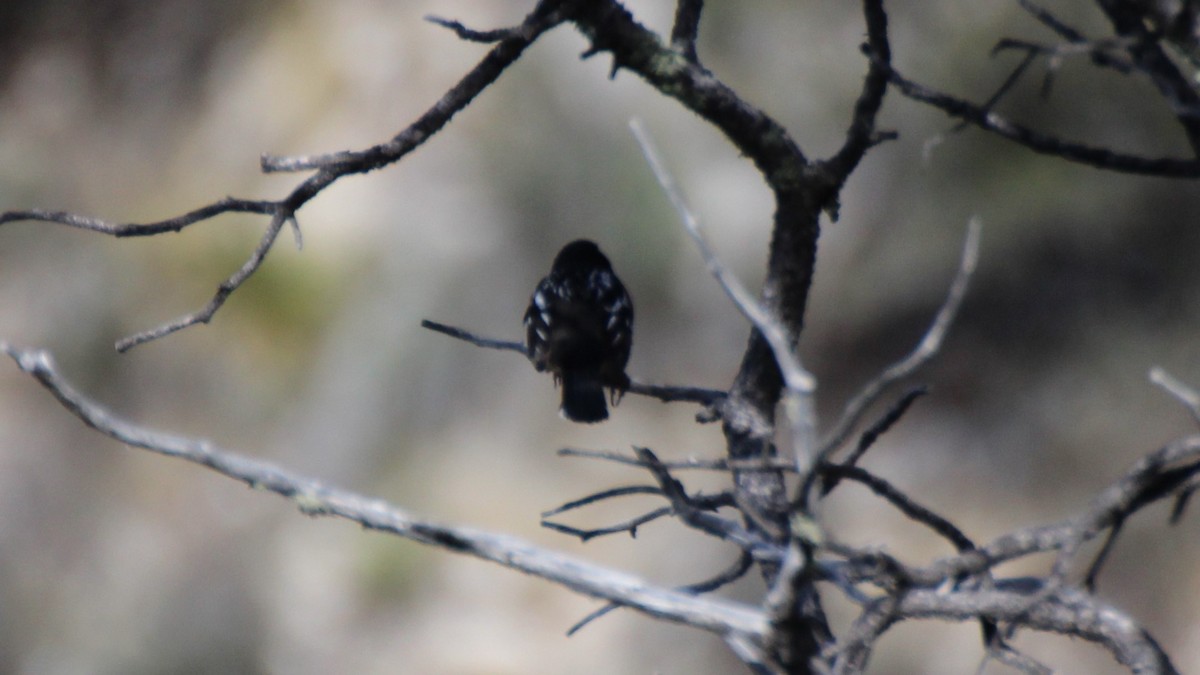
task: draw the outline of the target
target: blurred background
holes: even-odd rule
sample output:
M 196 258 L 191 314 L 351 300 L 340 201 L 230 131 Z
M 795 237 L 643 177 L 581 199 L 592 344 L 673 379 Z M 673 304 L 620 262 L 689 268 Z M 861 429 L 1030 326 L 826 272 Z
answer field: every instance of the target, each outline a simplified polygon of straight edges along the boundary
M 266 218 L 230 215 L 169 235 L 123 240 L 38 222 L 0 227 L 0 339 L 53 351 L 68 378 L 116 413 L 144 425 L 200 437 L 440 520 L 503 531 L 673 585 L 702 580 L 736 560 L 735 551 L 665 522 L 585 545 L 539 527 L 539 513 L 596 490 L 648 480 L 632 469 L 554 456 L 560 446 L 621 450 L 644 444 L 668 459 L 721 456 L 720 429 L 693 423 L 694 408 L 628 396 L 608 423 L 590 428 L 559 420 L 555 388 L 517 355 L 477 349 L 418 327 L 424 317 L 515 340 L 530 292 L 563 242 L 589 236 L 606 250 L 636 300 L 637 328 L 630 373 L 641 381 L 725 388 L 733 377 L 749 329 L 704 270 L 626 128 L 631 116 L 643 118 L 722 257 L 752 288 L 761 283 L 772 204 L 758 173 L 715 131 L 626 72 L 609 81 L 607 57 L 578 60 L 587 42 L 566 26 L 550 33 L 438 136 L 393 168 L 341 180 L 300 211 L 304 249 L 283 236 L 261 269 L 208 324 L 116 355 L 115 340 L 199 308 L 259 241 Z M 944 115 L 889 93 L 881 123 L 901 137 L 872 151 L 846 187 L 840 221 L 825 227 L 802 352 L 819 379 L 821 414 L 827 425 L 861 384 L 913 346 L 946 293 L 970 216 L 984 221 L 981 268 L 940 359 L 918 379 L 932 390 L 865 460 L 867 465 L 985 541 L 1015 528 L 1069 517 L 1141 455 L 1194 430 L 1181 406 L 1146 381 L 1154 364 L 1200 387 L 1200 192 L 1192 182 L 1116 175 L 1040 156 L 973 130 L 955 134 Z M 85 428 L 11 363 L 0 363 L 0 673 L 740 673 L 720 639 L 621 611 L 567 639 L 565 629 L 598 605 L 545 582 L 331 520 L 305 518 L 290 504 L 193 466 L 122 447 Z M 421 19 L 432 12 L 482 29 L 518 23 L 531 2 L 11 0 L 0 8 L 0 209 L 59 208 L 122 222 L 168 218 L 225 196 L 277 199 L 301 178 L 258 173 L 259 153 L 306 154 L 365 147 L 390 137 L 426 109 L 486 52 Z M 811 158 L 838 148 L 865 68 L 858 3 L 760 1 L 707 6 L 698 51 L 714 73 L 787 126 Z M 1200 512 L 1170 528 L 1164 503 L 1131 520 L 1100 580 L 1101 595 L 1145 623 L 1185 672 L 1200 670 Z M 1184 139 L 1146 78 L 1097 71 L 1084 59 L 1065 61 L 1048 98 L 1039 97 L 1040 69 L 1001 105 L 1002 113 L 1071 138 L 1141 154 L 1187 156 Z M 890 3 L 896 64 L 913 78 L 979 101 L 987 98 L 1021 57 L 988 53 L 998 38 L 1055 39 L 1011 2 Z M 901 624 L 880 642 L 873 673 L 973 673 L 981 655 L 975 624 Z M 857 488 L 844 487 L 830 503 L 828 526 L 848 543 L 887 546 L 914 565 L 952 551 Z M 1065 673 L 1121 673 L 1097 647 L 1052 637 L 1019 636 L 1017 644 Z M 563 518 L 582 527 L 611 524 L 657 505 L 630 497 Z M 1109 35 L 1102 17 L 1086 3 L 1046 3 L 1090 37 Z M 626 3 L 651 28 L 669 30 L 673 2 L 642 0 Z M 853 608 L 828 593 L 835 628 L 853 620 Z M 756 602 L 762 583 L 751 577 L 725 595 Z M 719 490 L 721 476 L 687 475 L 689 488 Z M 1045 570 L 1045 558 L 1004 568 L 1014 574 Z

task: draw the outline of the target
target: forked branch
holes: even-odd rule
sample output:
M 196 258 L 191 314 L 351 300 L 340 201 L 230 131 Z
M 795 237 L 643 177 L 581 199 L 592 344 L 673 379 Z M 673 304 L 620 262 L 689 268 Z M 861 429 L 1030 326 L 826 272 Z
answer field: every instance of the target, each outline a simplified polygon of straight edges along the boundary
M 271 216 L 260 242 L 240 268 L 221 283 L 209 302 L 198 310 L 118 341 L 115 348 L 120 352 L 197 324 L 208 323 L 231 295 L 259 269 L 284 226 L 291 222 L 299 238 L 296 213 L 326 188 L 344 176 L 371 171 L 396 162 L 414 150 L 436 133 L 503 73 L 537 37 L 562 21 L 558 11 L 559 0 L 542 0 L 518 27 L 490 33 L 499 41 L 481 61 L 419 118 L 389 141 L 361 151 L 352 151 L 316 156 L 292 157 L 262 156 L 261 165 L 263 172 L 292 171 L 314 171 L 284 197 L 277 200 L 253 200 L 226 198 L 178 216 L 150 223 L 116 223 L 67 212 L 36 209 L 0 212 L 0 224 L 19 221 L 33 221 L 57 223 L 119 237 L 152 235 L 179 230 L 225 213 L 251 213 Z

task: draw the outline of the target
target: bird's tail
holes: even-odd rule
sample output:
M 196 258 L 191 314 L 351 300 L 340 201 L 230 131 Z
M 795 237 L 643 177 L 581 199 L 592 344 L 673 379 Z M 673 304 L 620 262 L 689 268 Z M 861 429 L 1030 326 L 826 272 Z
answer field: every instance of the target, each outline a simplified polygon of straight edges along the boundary
M 575 422 L 590 423 L 595 423 L 608 419 L 608 414 L 605 396 L 600 381 L 595 378 L 573 373 L 562 373 L 562 400 L 560 410 L 561 415 L 567 419 Z

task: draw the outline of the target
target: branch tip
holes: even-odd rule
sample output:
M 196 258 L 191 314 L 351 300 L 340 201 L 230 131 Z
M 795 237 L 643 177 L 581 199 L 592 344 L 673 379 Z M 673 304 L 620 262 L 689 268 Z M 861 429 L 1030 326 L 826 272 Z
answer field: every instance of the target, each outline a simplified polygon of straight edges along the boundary
M 480 43 L 495 43 L 512 37 L 519 32 L 519 28 L 507 28 L 482 31 L 470 29 L 460 22 L 432 15 L 426 15 L 423 20 L 451 30 L 461 39 L 468 41 Z

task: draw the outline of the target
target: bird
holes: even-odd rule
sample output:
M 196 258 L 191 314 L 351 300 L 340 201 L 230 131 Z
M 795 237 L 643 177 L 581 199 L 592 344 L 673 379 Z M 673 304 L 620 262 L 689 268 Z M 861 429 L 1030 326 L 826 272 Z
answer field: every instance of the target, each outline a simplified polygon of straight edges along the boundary
M 593 241 L 581 239 L 566 244 L 555 257 L 549 273 L 537 284 L 524 317 L 527 356 L 539 372 L 551 371 L 556 384 L 562 387 L 560 414 L 571 422 L 596 423 L 609 418 L 604 389 L 609 387 L 614 407 L 631 384 L 625 370 L 632 348 L 633 310 L 632 299 L 605 256 Z

